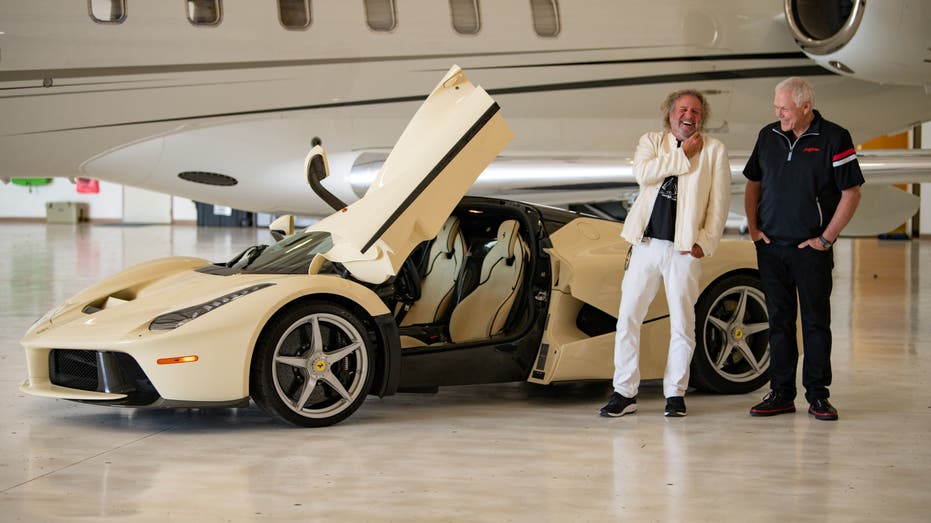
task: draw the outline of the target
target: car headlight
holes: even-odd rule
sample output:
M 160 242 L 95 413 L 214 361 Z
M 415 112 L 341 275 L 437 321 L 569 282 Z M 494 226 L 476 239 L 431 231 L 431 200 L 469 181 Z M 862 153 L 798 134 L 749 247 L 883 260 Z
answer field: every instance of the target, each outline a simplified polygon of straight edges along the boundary
M 66 306 L 63 304 L 49 310 L 30 325 L 28 331 L 33 332 L 36 334 L 43 332 L 51 326 L 51 319 L 60 313 Z
M 175 329 L 194 319 L 234 300 L 241 297 L 264 288 L 274 285 L 274 283 L 259 284 L 228 294 L 207 302 L 164 314 L 157 317 L 150 323 L 149 330 L 170 330 Z
M 60 311 L 62 307 L 58 306 L 49 310 L 41 316 L 41 317 L 34 321 L 31 327 L 35 327 L 35 326 L 48 321 Z

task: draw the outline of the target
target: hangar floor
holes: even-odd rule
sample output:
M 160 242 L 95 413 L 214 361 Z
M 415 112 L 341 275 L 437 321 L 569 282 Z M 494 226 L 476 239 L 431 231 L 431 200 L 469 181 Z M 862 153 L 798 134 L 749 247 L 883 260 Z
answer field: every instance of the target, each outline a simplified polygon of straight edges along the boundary
M 931 475 L 931 274 L 931 241 L 842 240 L 838 243 L 834 299 L 834 402 L 842 416 L 838 422 L 820 422 L 807 415 L 800 398 L 798 414 L 752 419 L 747 411 L 766 391 L 740 396 L 689 395 L 689 417 L 665 420 L 660 386 L 642 388 L 638 414 L 618 419 L 600 419 L 596 413 L 609 393 L 609 383 L 538 387 L 522 383 L 444 388 L 438 394 L 406 394 L 370 399 L 346 422 L 327 429 L 303 430 L 278 425 L 254 407 L 240 409 L 153 411 L 106 408 L 27 396 L 17 390 L 24 375 L 24 356 L 18 341 L 30 323 L 52 306 L 80 289 L 131 264 L 164 255 L 196 255 L 223 261 L 250 244 L 268 241 L 265 230 L 154 226 L 136 227 L 4 223 L 0 235 L 0 420 L 0 519 L 7 521 L 117 520 L 122 521 L 566 521 L 742 521 L 751 516 L 757 521 L 928 521 L 927 488 Z

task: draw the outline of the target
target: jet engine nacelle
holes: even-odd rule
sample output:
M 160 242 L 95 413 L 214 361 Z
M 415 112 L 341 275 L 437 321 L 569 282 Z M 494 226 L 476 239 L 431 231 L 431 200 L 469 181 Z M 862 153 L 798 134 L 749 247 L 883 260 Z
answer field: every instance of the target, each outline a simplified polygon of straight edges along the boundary
M 923 0 L 784 0 L 784 9 L 790 30 L 804 53 L 819 64 L 832 71 L 880 84 L 921 85 L 931 92 L 931 2 Z

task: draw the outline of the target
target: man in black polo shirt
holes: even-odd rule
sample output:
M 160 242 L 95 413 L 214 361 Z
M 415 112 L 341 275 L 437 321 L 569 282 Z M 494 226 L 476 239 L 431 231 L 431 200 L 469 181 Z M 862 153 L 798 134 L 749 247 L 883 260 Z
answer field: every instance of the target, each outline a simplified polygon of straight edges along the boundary
M 774 108 L 779 121 L 765 126 L 760 132 L 753 152 L 744 170 L 747 180 L 745 203 L 750 235 L 754 241 L 770 319 L 770 366 L 771 392 L 749 411 L 752 416 L 767 416 L 795 412 L 796 374 L 799 353 L 796 338 L 797 303 L 801 306 L 802 338 L 804 347 L 803 380 L 810 414 L 821 420 L 837 420 L 837 411 L 828 400 L 832 377 L 831 366 L 830 296 L 832 289 L 833 251 L 830 247 L 853 216 L 860 199 L 860 187 L 864 182 L 850 134 L 843 128 L 823 118 L 813 107 L 814 89 L 802 78 L 791 77 L 775 87 Z

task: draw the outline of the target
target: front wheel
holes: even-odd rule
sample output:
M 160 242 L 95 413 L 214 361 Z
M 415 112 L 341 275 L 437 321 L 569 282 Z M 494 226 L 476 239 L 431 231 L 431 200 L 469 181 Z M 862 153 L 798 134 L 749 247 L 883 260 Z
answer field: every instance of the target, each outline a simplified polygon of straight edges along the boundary
M 260 336 L 252 361 L 250 376 L 250 392 L 253 399 L 261 408 L 274 417 L 300 426 L 315 427 L 332 425 L 344 419 L 357 409 L 365 399 L 373 378 L 371 342 L 361 321 L 347 309 L 330 303 L 313 301 L 297 305 L 272 320 Z
M 703 293 L 696 306 L 696 347 L 691 369 L 692 383 L 701 390 L 727 394 L 741 394 L 751 392 L 759 388 L 769 380 L 768 370 L 770 361 L 769 328 L 768 316 L 762 284 L 758 277 L 740 274 L 728 276 L 716 282 Z

